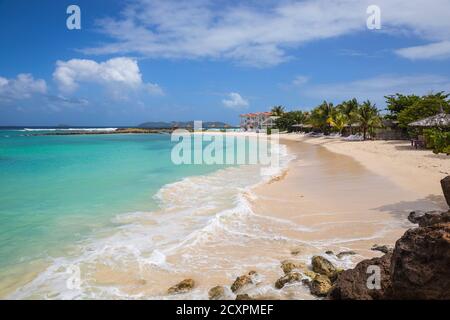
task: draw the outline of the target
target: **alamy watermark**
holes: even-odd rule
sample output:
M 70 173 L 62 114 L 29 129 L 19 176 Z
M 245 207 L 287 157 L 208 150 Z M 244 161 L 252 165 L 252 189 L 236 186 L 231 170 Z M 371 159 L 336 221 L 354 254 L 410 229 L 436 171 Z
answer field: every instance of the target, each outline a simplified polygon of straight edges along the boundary
M 274 167 L 279 167 L 280 163 L 280 156 L 279 135 L 278 130 L 272 130 L 270 135 L 259 133 L 248 135 L 235 134 L 237 131 L 227 130 L 212 132 L 203 132 L 202 121 L 194 121 L 194 133 L 184 129 L 174 130 L 171 136 L 171 141 L 176 143 L 171 152 L 171 160 L 176 165 L 225 165 L 236 165 L 255 164 Z
M 366 25 L 369 30 L 380 30 L 381 28 L 381 10 L 379 6 L 375 5 L 371 5 L 367 7 L 366 13 L 369 15 L 366 21 Z
M 67 8 L 66 12 L 69 16 L 66 21 L 66 25 L 69 30 L 80 30 L 81 28 L 81 10 L 79 6 L 77 5 L 69 5 Z

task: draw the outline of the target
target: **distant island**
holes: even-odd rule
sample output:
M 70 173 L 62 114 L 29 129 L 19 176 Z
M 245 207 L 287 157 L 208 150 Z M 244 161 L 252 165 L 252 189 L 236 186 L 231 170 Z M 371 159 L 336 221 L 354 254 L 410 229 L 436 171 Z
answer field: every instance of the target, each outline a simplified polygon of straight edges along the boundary
M 173 121 L 171 122 L 146 122 L 139 125 L 138 124 L 138 128 L 146 128 L 158 129 L 181 128 L 193 128 L 194 124 L 194 121 Z M 204 122 L 202 123 L 202 127 L 207 129 L 210 128 L 228 128 L 233 127 L 223 122 L 214 121 L 212 122 Z

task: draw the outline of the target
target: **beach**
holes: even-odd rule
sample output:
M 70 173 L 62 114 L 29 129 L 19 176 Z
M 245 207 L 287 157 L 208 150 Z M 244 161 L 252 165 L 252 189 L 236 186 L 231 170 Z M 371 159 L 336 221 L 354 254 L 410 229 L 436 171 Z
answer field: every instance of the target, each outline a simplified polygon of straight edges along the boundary
M 73 157 L 82 151 L 92 157 L 97 154 L 100 162 L 90 162 L 92 174 L 103 167 L 105 177 L 96 180 L 117 179 L 118 169 L 122 174 L 119 188 L 103 184 L 95 198 L 87 198 L 78 185 L 70 192 L 75 201 L 80 195 L 86 200 L 73 203 L 75 213 L 58 216 L 63 207 L 45 207 L 45 214 L 52 208 L 55 220 L 42 219 L 49 230 L 54 227 L 62 235 L 51 233 L 60 238 L 29 238 L 46 249 L 43 256 L 29 256 L 18 241 L 14 250 L 23 257 L 14 261 L 14 269 L 5 269 L 0 292 L 3 297 L 14 299 L 38 298 L 71 299 L 208 299 L 208 291 L 215 286 L 225 286 L 225 299 L 233 299 L 237 296 L 229 288 L 238 276 L 255 271 L 254 283 L 241 291 L 256 299 L 313 299 L 308 287 L 297 281 L 277 290 L 273 284 L 282 276 L 281 261 L 289 260 L 310 266 L 313 255 L 323 255 L 339 268 L 347 270 L 363 259 L 382 254 L 371 249 L 374 244 L 391 246 L 412 225 L 406 218 L 411 210 L 439 210 L 445 208 L 438 181 L 448 170 L 448 159 L 423 150 L 409 150 L 405 142 L 385 142 L 381 141 L 349 142 L 320 138 L 307 138 L 292 134 L 280 134 L 280 165 L 276 171 L 268 171 L 258 165 L 250 165 L 210 168 L 189 166 L 178 168 L 176 177 L 169 159 L 171 145 L 168 137 L 157 135 L 42 136 L 22 137 L 18 132 L 15 139 L 32 147 L 37 143 L 47 145 L 45 162 L 40 149 L 36 149 L 36 160 L 22 159 L 13 148 L 9 159 L 20 159 L 21 171 L 26 162 L 54 163 L 62 150 L 61 164 L 68 165 L 67 156 L 75 160 L 70 165 L 71 171 L 58 171 L 58 179 L 65 183 L 59 188 L 68 188 L 68 181 L 87 180 L 85 164 Z M 194 290 L 180 294 L 168 294 L 166 289 L 185 279 L 194 279 Z M 75 269 L 81 275 L 80 287 L 67 287 Z M 129 180 L 129 162 L 139 160 L 135 177 Z M 130 195 L 136 195 L 139 189 L 142 197 L 134 210 L 130 203 Z M 226 134 L 242 139 L 247 136 L 256 137 L 255 133 L 230 132 Z M 119 203 L 108 207 L 102 197 L 113 196 Z M 58 148 L 56 141 L 73 146 L 70 152 Z M 158 163 L 146 164 L 145 159 L 154 159 L 158 153 L 162 158 Z M 76 226 L 75 240 L 63 235 Z M 88 200 L 92 208 L 82 215 L 79 210 L 86 207 Z M 149 181 L 158 181 L 152 196 Z M 117 158 L 125 146 L 128 151 L 123 159 Z M 105 155 L 120 162 L 103 161 Z M 349 255 L 336 256 L 343 251 L 353 251 Z M 170 171 L 175 176 L 165 183 Z M 35 212 L 23 209 L 23 216 Z M 99 216 L 99 204 L 105 208 Z M 48 179 L 48 172 L 38 179 Z M 97 151 L 101 142 L 102 152 Z M 216 136 L 221 132 L 208 133 Z M 39 219 L 36 228 L 41 226 Z

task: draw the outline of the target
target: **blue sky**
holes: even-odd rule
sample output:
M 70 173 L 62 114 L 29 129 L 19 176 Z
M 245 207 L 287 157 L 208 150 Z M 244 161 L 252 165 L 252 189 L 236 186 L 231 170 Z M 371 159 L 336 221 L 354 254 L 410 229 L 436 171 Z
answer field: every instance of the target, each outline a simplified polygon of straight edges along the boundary
M 421 94 L 442 90 L 450 91 L 450 0 L 374 0 L 236 1 L 214 1 L 202 0 L 180 1 L 130 0 L 52 1 L 0 0 L 0 125 L 55 125 L 60 124 L 81 125 L 126 126 L 148 121 L 190 120 L 221 121 L 236 124 L 240 113 L 269 110 L 272 105 L 283 105 L 288 109 L 310 109 L 325 99 L 337 103 L 348 98 L 369 99 L 384 108 L 384 95 L 400 92 Z M 66 9 L 73 3 L 81 8 L 81 30 L 68 30 L 66 26 Z M 375 3 L 381 10 L 381 30 L 371 30 L 366 27 L 367 6 Z

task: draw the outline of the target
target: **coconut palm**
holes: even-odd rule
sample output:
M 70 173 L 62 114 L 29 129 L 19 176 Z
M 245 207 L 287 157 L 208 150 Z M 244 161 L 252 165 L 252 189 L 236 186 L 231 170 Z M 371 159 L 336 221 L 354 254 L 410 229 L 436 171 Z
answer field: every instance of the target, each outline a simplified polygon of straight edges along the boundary
M 284 114 L 285 110 L 286 109 L 282 106 L 281 105 L 277 106 L 274 106 L 271 110 L 272 115 L 275 116 L 282 116 Z
M 348 124 L 349 123 L 349 119 L 346 114 L 345 114 L 341 112 L 337 112 L 331 119 L 330 123 L 333 128 L 335 129 L 341 134 L 344 129 Z
M 360 124 L 360 127 L 363 132 L 363 139 L 366 140 L 368 131 L 373 131 L 377 127 L 381 125 L 381 119 L 379 115 L 379 111 L 374 104 L 367 100 L 358 108 L 356 112 L 353 112 L 353 116 L 356 121 Z
M 310 122 L 313 126 L 322 129 L 326 134 L 330 131 L 332 119 L 333 119 L 333 115 L 335 114 L 336 110 L 332 103 L 329 103 L 325 101 L 320 105 L 312 110 L 310 117 Z

